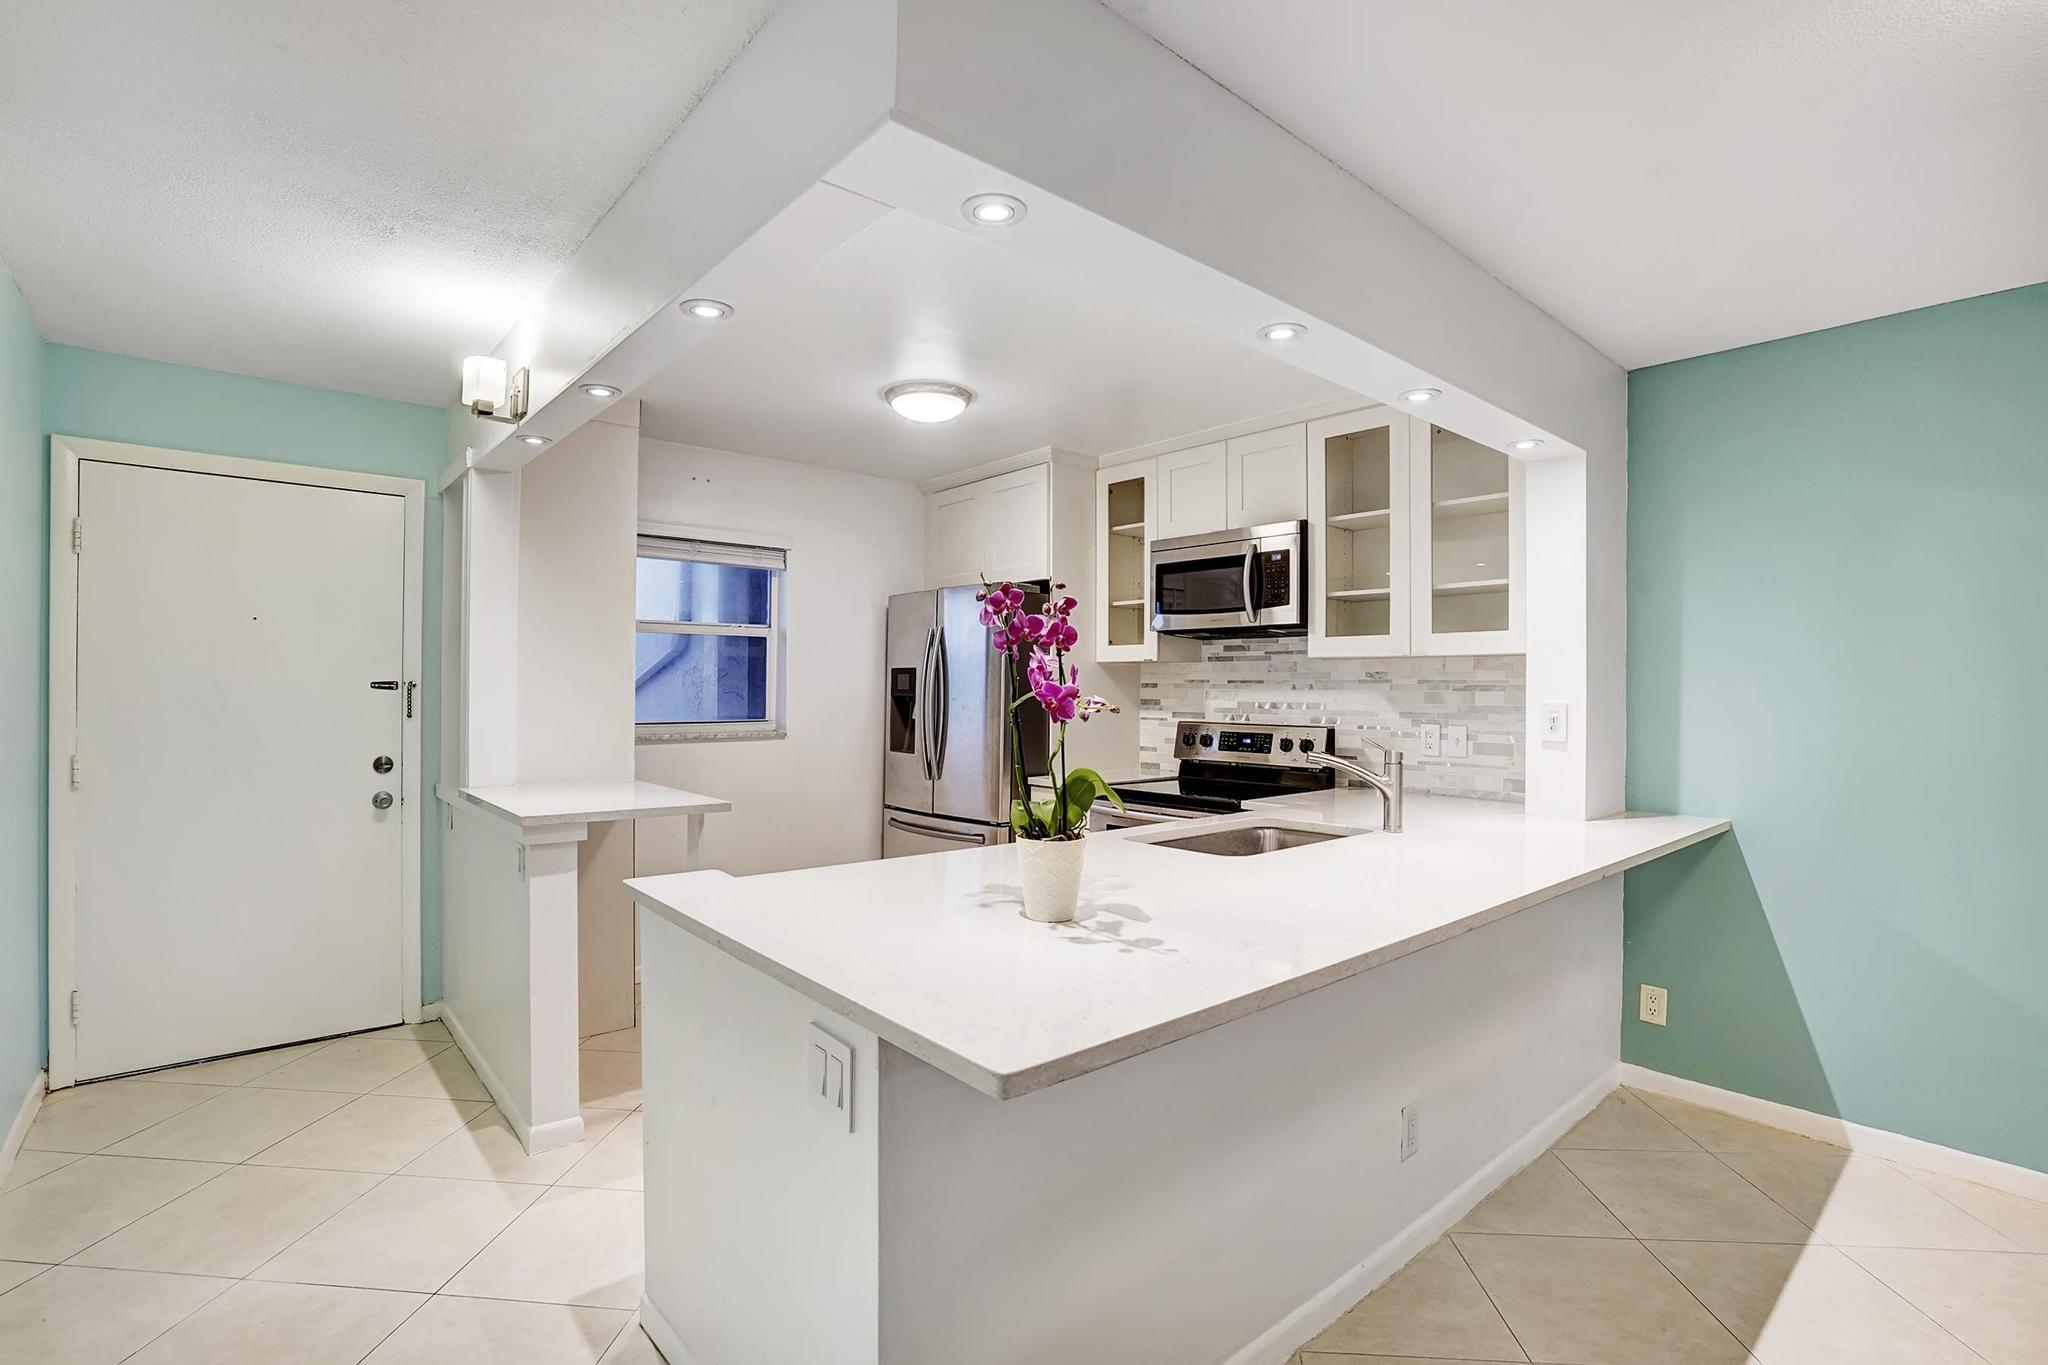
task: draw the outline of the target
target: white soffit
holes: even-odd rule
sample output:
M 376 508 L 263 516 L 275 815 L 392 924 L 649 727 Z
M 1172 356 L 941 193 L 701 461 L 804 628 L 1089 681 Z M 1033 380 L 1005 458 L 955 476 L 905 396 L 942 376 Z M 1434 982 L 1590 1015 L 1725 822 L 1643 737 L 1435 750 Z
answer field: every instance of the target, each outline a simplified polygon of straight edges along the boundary
M 1049 445 L 1090 454 L 1108 453 L 1203 429 L 1347 397 L 1348 391 L 1280 360 L 1043 267 L 1000 245 L 1000 230 L 979 235 L 892 210 L 822 258 L 804 280 L 742 307 L 679 362 L 641 387 L 643 433 L 651 438 L 911 480 L 938 476 Z M 962 418 L 922 426 L 897 417 L 879 396 L 884 386 L 912 378 L 962 383 L 978 395 Z
M 1635 0 L 1481 0 L 1456 6 L 1374 0 L 1104 0 L 1109 6 L 1336 163 L 1402 206 L 1509 285 L 1631 369 L 2048 279 L 2048 7 L 2037 0 L 1736 0 L 1707 5 Z
M 492 349 L 776 6 L 774 0 L 626 0 L 594 9 L 522 0 L 395 5 L 252 5 L 219 0 L 137 5 L 113 0 L 21 0 L 0 22 L 0 251 L 46 337 L 58 342 L 437 405 L 452 402 L 459 357 Z

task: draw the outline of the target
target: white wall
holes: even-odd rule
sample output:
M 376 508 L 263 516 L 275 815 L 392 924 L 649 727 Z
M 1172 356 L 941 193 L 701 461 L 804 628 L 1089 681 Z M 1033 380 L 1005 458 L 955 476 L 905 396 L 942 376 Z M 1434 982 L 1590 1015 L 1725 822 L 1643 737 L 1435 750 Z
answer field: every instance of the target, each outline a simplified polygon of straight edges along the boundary
M 648 439 L 640 444 L 640 519 L 786 546 L 787 738 L 772 740 L 689 741 L 638 746 L 637 773 L 643 779 L 729 799 L 734 810 L 705 821 L 700 865 L 740 875 L 879 857 L 884 704 L 883 651 L 886 598 L 923 587 L 924 515 L 922 494 L 908 483 Z M 682 821 L 649 821 L 640 824 L 638 862 L 643 871 L 680 868 Z

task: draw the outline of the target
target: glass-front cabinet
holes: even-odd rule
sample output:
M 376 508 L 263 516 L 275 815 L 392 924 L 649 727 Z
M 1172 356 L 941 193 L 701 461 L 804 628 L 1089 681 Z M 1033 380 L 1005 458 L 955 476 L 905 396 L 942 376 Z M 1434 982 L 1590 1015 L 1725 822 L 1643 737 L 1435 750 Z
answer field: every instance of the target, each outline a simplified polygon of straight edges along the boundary
M 1309 423 L 1310 623 L 1312 653 L 1330 656 L 1383 657 L 1409 653 L 1411 570 L 1407 417 L 1385 408 L 1375 408 Z
M 1155 461 L 1149 460 L 1107 467 L 1099 471 L 1096 504 L 1096 657 L 1103 662 L 1150 661 L 1158 656 L 1147 607 L 1149 546 L 1153 538 Z
M 1308 424 L 1311 624 L 1310 653 L 1320 656 L 1381 657 L 1433 654 L 1494 654 L 1522 652 L 1521 463 L 1507 455 L 1382 405 Z

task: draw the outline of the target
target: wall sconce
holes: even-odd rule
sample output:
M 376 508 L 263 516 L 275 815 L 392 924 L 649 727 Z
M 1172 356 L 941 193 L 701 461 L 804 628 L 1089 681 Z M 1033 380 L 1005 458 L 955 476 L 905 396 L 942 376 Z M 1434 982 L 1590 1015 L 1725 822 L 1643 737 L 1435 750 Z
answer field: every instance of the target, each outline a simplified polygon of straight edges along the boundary
M 512 371 L 504 360 L 489 356 L 471 356 L 464 361 L 462 369 L 462 401 L 476 417 L 507 423 L 518 423 L 527 415 L 529 390 L 529 370 L 524 367 Z

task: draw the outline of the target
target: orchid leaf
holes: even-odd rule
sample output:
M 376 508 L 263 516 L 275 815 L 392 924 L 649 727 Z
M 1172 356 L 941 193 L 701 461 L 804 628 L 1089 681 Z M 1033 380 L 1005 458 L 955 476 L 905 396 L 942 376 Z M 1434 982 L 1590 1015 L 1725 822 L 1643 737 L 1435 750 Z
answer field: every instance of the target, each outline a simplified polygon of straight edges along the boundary
M 1069 770 L 1061 794 L 1064 800 L 1068 827 L 1077 829 L 1085 827 L 1090 809 L 1099 798 L 1107 797 L 1119 811 L 1125 809 L 1122 800 L 1106 780 L 1094 769 L 1082 767 Z

